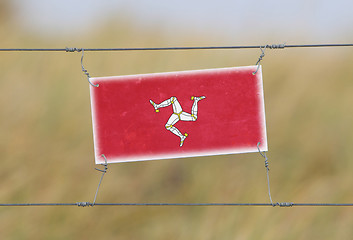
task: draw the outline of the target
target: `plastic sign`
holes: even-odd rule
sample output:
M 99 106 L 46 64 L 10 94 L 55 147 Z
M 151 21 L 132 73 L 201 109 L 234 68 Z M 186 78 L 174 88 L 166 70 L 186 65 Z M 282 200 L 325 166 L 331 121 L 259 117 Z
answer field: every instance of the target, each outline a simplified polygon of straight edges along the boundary
M 90 86 L 94 142 L 95 160 L 97 164 L 104 163 L 103 153 L 107 158 L 108 163 L 134 161 L 179 158 L 214 155 L 253 152 L 258 152 L 257 143 L 261 142 L 260 149 L 267 152 L 267 143 L 261 67 L 255 75 L 251 74 L 256 70 L 257 66 L 242 67 L 189 71 L 94 78 L 90 79 L 93 84 L 99 84 L 99 87 Z

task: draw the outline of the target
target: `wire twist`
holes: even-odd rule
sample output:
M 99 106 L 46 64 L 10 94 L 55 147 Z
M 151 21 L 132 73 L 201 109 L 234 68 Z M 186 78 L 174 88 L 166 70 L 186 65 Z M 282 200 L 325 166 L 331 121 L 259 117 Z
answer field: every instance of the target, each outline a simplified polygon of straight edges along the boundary
M 75 204 L 79 207 L 84 207 L 93 206 L 93 204 L 89 202 L 78 202 Z
M 87 70 L 84 68 L 83 63 L 84 54 L 84 50 L 83 48 L 79 51 L 82 51 L 81 62 L 81 67 L 83 72 L 87 77 L 88 82 L 94 87 L 99 87 L 99 84 L 96 84 L 96 85 L 91 82 L 90 80 L 90 76 Z M 69 50 L 78 51 L 78 49 L 77 48 L 73 48 Z
M 262 53 L 261 54 L 258 60 L 255 65 L 257 65 L 257 67 L 256 71 L 251 74 L 255 75 L 258 71 L 260 66 L 260 63 L 265 55 L 265 51 L 268 46 L 267 44 L 264 48 L 263 50 L 261 46 L 260 45 L 260 49 Z
M 272 200 L 270 186 L 269 172 L 269 170 L 270 172 L 268 159 L 265 152 L 261 152 L 260 147 L 259 149 L 259 144 L 260 146 L 261 142 L 258 142 L 257 145 L 258 150 L 260 154 L 264 159 L 265 157 L 265 165 L 267 176 L 268 192 L 269 198 L 271 203 L 274 207 L 278 205 L 279 206 L 281 206 L 280 203 L 276 203 L 274 204 Z
M 83 51 L 83 48 L 72 48 L 66 47 L 65 50 L 67 52 L 79 52 Z
M 290 207 L 294 206 L 294 203 L 292 202 L 284 202 L 280 203 L 278 202 L 274 205 L 273 203 L 274 208 L 275 206 L 284 207 Z
M 104 154 L 102 154 L 103 159 L 104 157 L 105 163 L 101 165 L 105 166 L 104 167 L 104 169 L 103 170 L 96 168 L 94 168 L 98 171 L 102 172 L 102 175 L 96 191 L 96 193 L 92 204 L 90 205 L 92 206 L 96 205 L 95 204 L 99 189 L 102 182 L 104 176 L 107 171 L 108 167 L 107 159 L 106 158 Z
M 271 45 L 259 46 L 260 50 L 261 50 L 261 54 L 258 60 L 255 65 L 257 65 L 257 67 L 256 71 L 251 74 L 255 75 L 258 71 L 260 66 L 260 63 L 265 55 L 265 52 L 266 48 L 271 49 L 284 49 L 286 47 L 285 44 L 273 44 Z
M 274 49 L 284 49 L 286 47 L 285 43 L 281 44 L 278 44 L 266 45 L 265 48 Z

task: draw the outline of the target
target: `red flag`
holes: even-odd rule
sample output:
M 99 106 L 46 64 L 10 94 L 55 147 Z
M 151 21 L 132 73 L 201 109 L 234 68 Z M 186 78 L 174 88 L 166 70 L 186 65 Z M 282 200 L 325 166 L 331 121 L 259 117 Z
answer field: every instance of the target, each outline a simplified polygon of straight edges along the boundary
M 267 152 L 267 144 L 262 77 L 261 68 L 255 75 L 251 74 L 256 70 L 257 66 L 244 67 L 189 71 L 110 77 L 91 78 L 91 83 L 100 85 L 97 87 L 90 86 L 93 126 L 95 157 L 97 164 L 104 163 L 103 153 L 107 158 L 109 163 L 146 160 L 213 155 L 252 152 L 257 152 L 257 143 L 261 142 L 260 149 Z

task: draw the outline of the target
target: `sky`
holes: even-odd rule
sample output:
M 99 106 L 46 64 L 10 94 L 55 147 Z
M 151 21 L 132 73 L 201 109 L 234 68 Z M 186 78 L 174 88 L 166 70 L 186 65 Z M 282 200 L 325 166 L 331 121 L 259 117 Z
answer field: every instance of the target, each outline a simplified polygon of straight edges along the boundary
M 279 42 L 289 42 L 293 39 L 305 39 L 314 43 L 333 42 L 352 42 L 353 13 L 353 0 L 298 0 L 294 1 L 278 0 L 259 1 L 255 0 L 242 1 L 212 0 L 180 0 L 176 1 L 148 0 L 119 0 L 115 1 L 103 0 L 11 0 L 16 13 L 16 18 L 19 26 L 29 31 L 37 32 L 41 34 L 73 34 L 98 28 L 108 20 L 113 18 L 117 19 L 121 16 L 131 18 L 134 24 L 144 29 L 158 27 L 171 38 L 183 32 L 204 33 L 225 36 L 231 41 L 245 41 L 249 39 L 260 39 L 264 36 L 271 37 Z

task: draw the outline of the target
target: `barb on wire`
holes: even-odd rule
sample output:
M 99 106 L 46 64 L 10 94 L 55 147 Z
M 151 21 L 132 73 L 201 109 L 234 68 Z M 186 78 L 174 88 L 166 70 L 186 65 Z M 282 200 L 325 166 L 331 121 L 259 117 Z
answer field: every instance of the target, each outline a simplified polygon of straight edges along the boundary
M 91 82 L 90 80 L 90 76 L 87 70 L 84 68 L 83 63 L 84 54 L 84 50 L 83 47 L 80 51 L 81 51 L 82 51 L 81 62 L 81 67 L 83 72 L 87 77 L 87 79 L 91 86 L 92 85 L 94 87 L 99 87 L 99 84 L 96 84 L 96 85 Z M 68 52 L 79 51 L 77 48 L 67 48 L 67 49 L 72 50 Z
M 261 152 L 260 147 L 259 149 L 259 144 L 260 146 L 261 142 L 258 142 L 257 145 L 258 150 L 260 154 L 264 159 L 265 157 L 265 165 L 267 177 L 268 191 L 269 198 L 272 205 L 274 206 L 279 205 L 277 206 L 282 206 L 278 204 L 280 203 L 274 204 L 272 200 L 270 186 L 269 172 L 270 168 L 269 170 L 269 164 L 268 159 L 265 152 Z
M 96 191 L 96 193 L 92 204 L 90 205 L 92 206 L 96 205 L 95 204 L 99 189 L 102 182 L 104 176 L 107 171 L 108 167 L 107 159 L 106 158 L 104 154 L 102 154 L 103 159 L 104 157 L 105 163 L 101 165 L 105 166 L 104 167 L 104 169 L 103 170 L 96 168 L 94 168 L 98 171 L 102 172 L 102 175 Z

